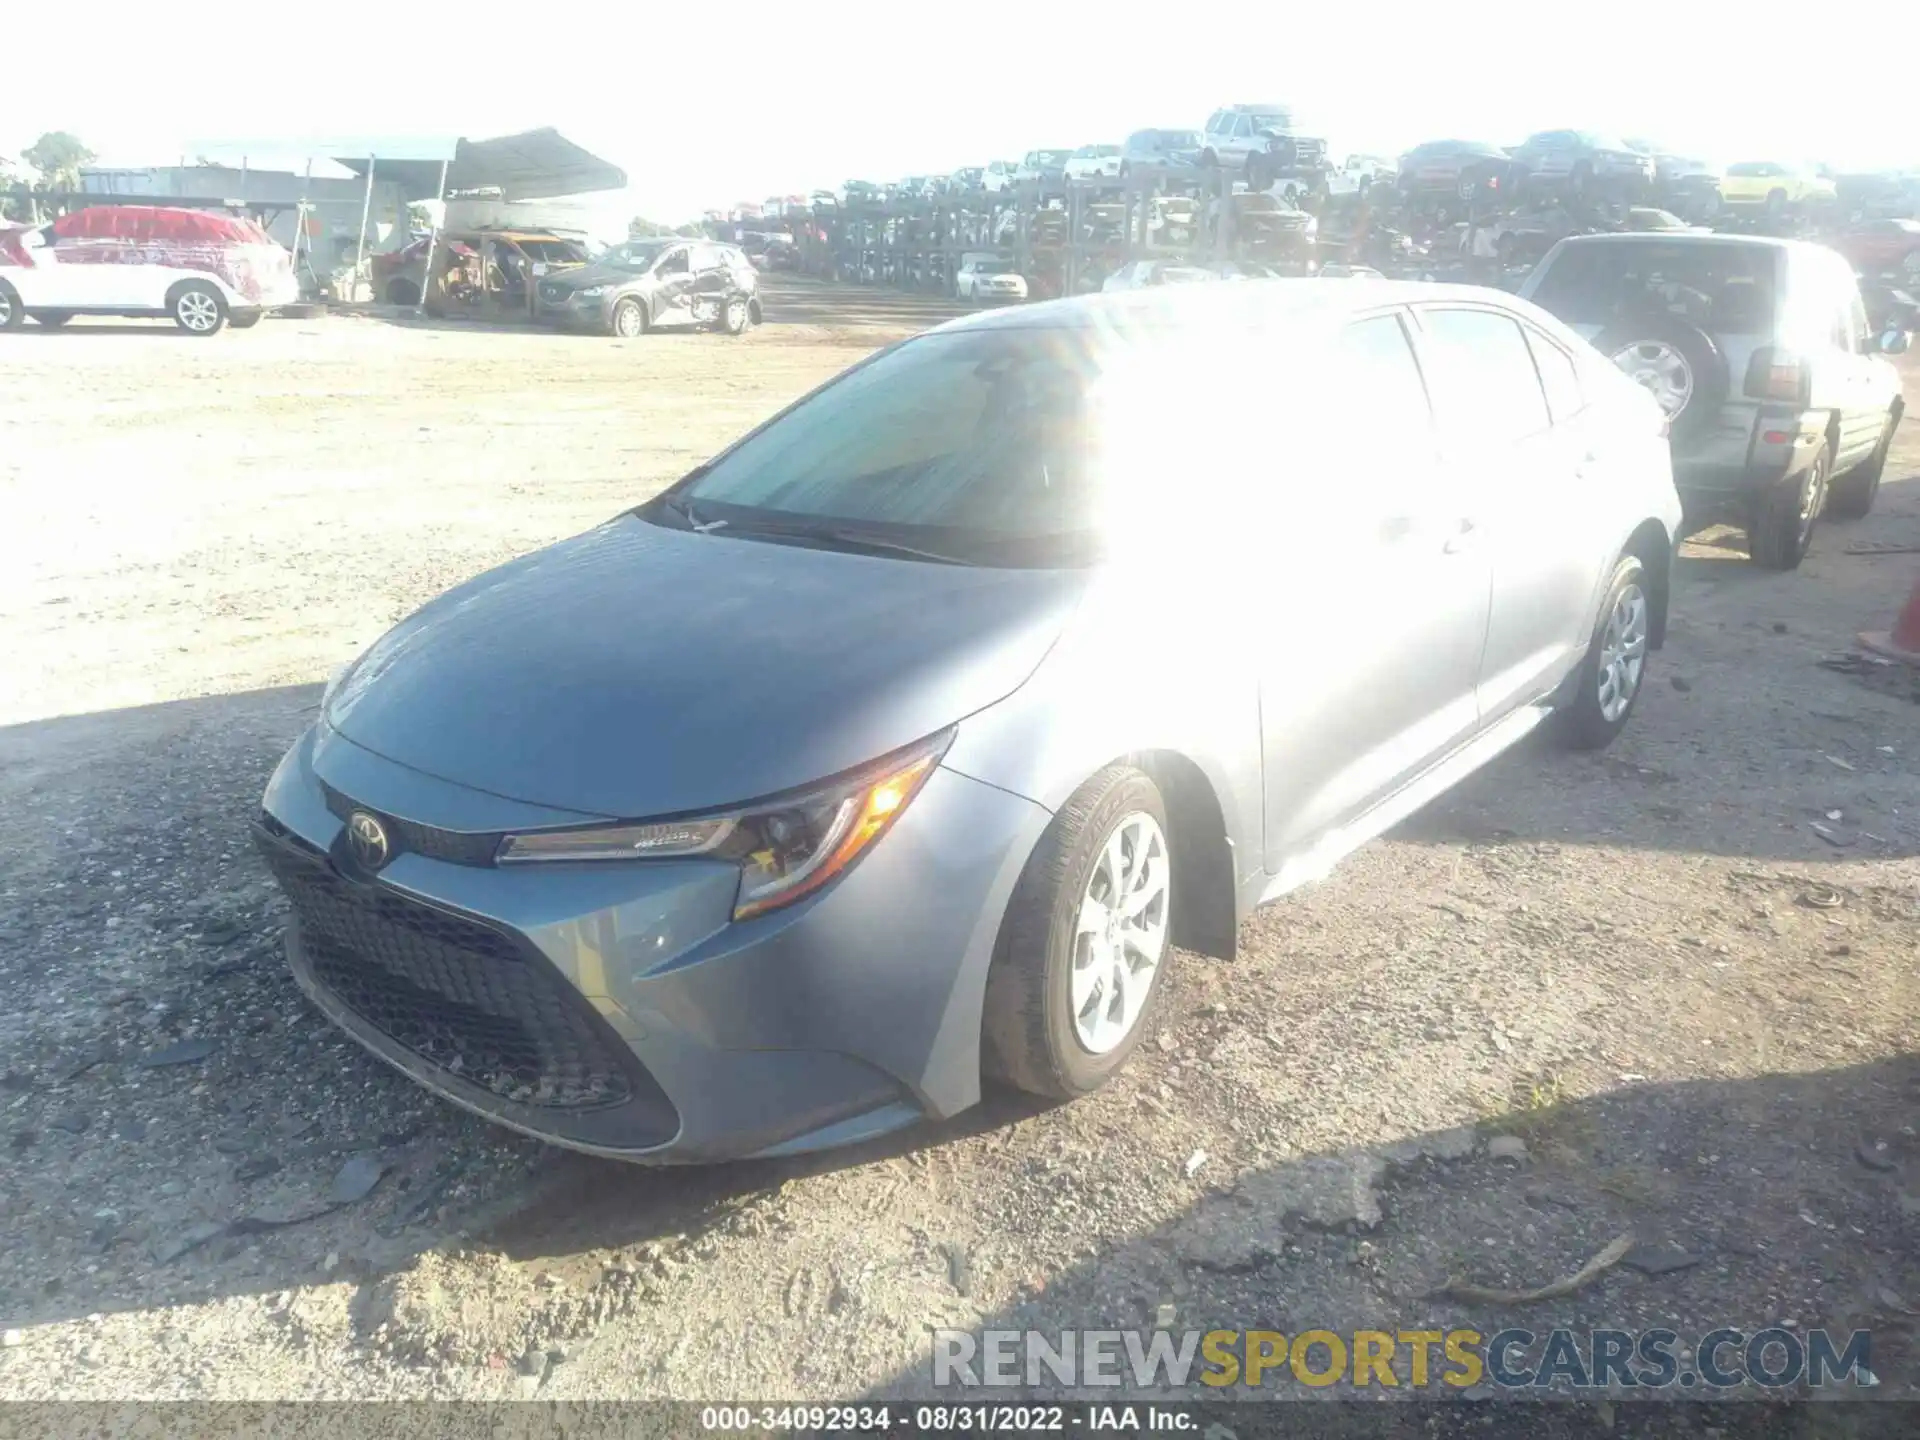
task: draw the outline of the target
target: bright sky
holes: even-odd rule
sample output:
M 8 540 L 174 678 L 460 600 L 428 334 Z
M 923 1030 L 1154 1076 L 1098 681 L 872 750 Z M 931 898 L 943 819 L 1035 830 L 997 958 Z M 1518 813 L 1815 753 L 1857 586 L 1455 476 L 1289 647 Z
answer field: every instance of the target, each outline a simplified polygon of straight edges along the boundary
M 82 45 L 85 64 L 13 63 L 0 90 L 0 155 L 17 156 L 42 130 L 69 129 L 112 165 L 176 164 L 191 140 L 339 133 L 489 136 L 548 125 L 628 171 L 631 191 L 603 201 L 605 214 L 676 222 L 744 200 L 952 169 L 1038 148 L 1120 140 L 1132 128 L 1199 125 L 1213 108 L 1236 101 L 1284 102 L 1335 151 L 1392 154 L 1426 139 L 1456 136 L 1510 144 L 1532 129 L 1574 127 L 1631 134 L 1722 163 L 1741 158 L 1821 159 L 1845 168 L 1920 165 L 1913 92 L 1897 62 L 1878 80 L 1874 55 L 1902 52 L 1912 12 L 1887 0 L 1826 0 L 1804 27 L 1724 3 L 1672 0 L 1658 7 L 1479 4 L 1108 6 L 1031 3 L 1006 7 L 785 3 L 627 7 L 590 2 L 576 7 L 392 5 L 382 28 L 363 7 L 340 33 L 366 42 L 349 45 L 301 8 L 274 4 L 223 11 L 216 45 L 182 44 L 198 22 L 179 9 L 128 10 L 81 37 L 64 5 L 9 7 L 8 54 L 53 58 Z M 452 41 L 470 28 L 499 35 L 491 48 Z M 522 15 L 556 15 L 515 34 Z

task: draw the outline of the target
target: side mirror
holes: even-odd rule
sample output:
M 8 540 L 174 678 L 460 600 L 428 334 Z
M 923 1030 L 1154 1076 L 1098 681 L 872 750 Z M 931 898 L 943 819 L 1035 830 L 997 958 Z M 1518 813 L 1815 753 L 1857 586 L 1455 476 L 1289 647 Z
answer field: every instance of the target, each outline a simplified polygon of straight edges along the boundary
M 1877 348 L 1880 353 L 1888 355 L 1898 355 L 1906 353 L 1909 348 L 1911 338 L 1908 331 L 1898 328 L 1891 328 L 1881 335 L 1877 342 Z

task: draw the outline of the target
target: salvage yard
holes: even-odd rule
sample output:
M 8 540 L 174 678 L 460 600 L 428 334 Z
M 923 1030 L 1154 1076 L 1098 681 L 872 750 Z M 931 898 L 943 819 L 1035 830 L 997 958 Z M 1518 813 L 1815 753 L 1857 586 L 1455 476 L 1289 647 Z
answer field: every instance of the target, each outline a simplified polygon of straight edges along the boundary
M 269 770 L 316 709 L 321 681 L 404 614 L 456 581 L 626 508 L 870 348 L 952 313 L 930 300 L 793 281 L 768 288 L 768 324 L 740 340 L 701 334 L 622 341 L 351 316 L 275 321 L 205 342 L 160 325 L 85 323 L 0 337 L 0 1142 L 0 1398 L 849 1397 L 926 1391 L 929 1326 L 1416 1329 L 1589 1326 L 1868 1328 L 1884 1392 L 1920 1398 L 1920 982 L 1920 687 L 1820 667 L 1896 612 L 1920 555 L 1847 553 L 1855 539 L 1920 546 L 1920 428 L 1902 430 L 1872 519 L 1822 527 L 1801 571 L 1767 574 L 1708 535 L 1682 559 L 1669 642 L 1624 739 L 1596 757 L 1525 745 L 1312 888 L 1249 921 L 1235 963 L 1181 957 L 1157 1032 L 1115 1084 L 1064 1109 L 999 1097 L 953 1124 L 810 1160 L 647 1171 L 549 1150 L 460 1113 L 367 1056 L 303 1000 L 276 952 L 284 907 L 246 836 Z M 1572 1295 L 1518 1307 L 1442 1293 L 1450 1283 L 1524 1290 L 1562 1279 L 1629 1232 L 1638 1247 Z

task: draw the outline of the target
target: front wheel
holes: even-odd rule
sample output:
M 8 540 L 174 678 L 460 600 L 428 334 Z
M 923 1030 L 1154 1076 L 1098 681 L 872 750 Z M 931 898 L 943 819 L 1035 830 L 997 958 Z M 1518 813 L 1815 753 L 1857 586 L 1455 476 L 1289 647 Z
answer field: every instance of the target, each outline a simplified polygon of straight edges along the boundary
M 1146 1028 L 1160 991 L 1160 974 L 1171 955 L 1170 924 L 1174 869 L 1163 797 L 1149 776 L 1130 766 L 1113 764 L 1088 780 L 1056 814 L 1022 873 L 1002 923 L 985 995 L 982 1044 L 984 1071 L 1031 1093 L 1069 1100 L 1096 1090 L 1126 1062 Z
M 635 338 L 644 334 L 648 327 L 646 311 L 641 302 L 632 298 L 626 298 L 617 303 L 611 316 L 609 328 L 613 335 L 620 338 Z
M 228 310 L 222 297 L 209 286 L 201 282 L 190 282 L 175 291 L 170 303 L 170 309 L 176 324 L 182 331 L 197 337 L 207 337 L 218 333 L 228 321 Z
M 1888 457 L 1897 422 L 1895 415 L 1889 415 L 1884 425 L 1881 437 L 1867 460 L 1832 482 L 1824 513 L 1833 518 L 1853 520 L 1866 517 L 1874 506 Z
M 18 294 L 6 281 L 0 279 L 0 331 L 12 331 L 20 329 L 25 323 L 26 315 Z
M 1553 710 L 1559 738 L 1571 748 L 1593 750 L 1605 747 L 1625 728 L 1641 690 L 1650 639 L 1651 604 L 1644 566 L 1637 556 L 1625 555 L 1617 563 L 1585 654 L 1568 683 L 1571 688 Z

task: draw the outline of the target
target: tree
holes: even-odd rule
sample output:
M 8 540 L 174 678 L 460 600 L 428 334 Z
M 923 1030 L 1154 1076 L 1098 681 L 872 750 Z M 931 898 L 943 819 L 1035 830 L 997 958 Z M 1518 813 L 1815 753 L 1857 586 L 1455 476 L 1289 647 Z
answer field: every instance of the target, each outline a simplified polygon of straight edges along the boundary
M 80 188 L 80 171 L 96 158 L 94 152 L 86 148 L 78 138 L 67 132 L 46 132 L 22 153 L 22 157 L 39 175 L 43 186 L 50 189 L 76 190 Z
M 636 216 L 629 220 L 628 227 L 629 238 L 635 240 L 655 237 L 674 233 L 671 228 L 645 218 Z
M 407 210 L 408 224 L 411 231 L 425 231 L 433 228 L 432 214 L 426 205 L 417 202 L 408 205 Z
M 16 218 L 14 212 L 16 203 L 7 192 L 22 183 L 13 162 L 5 156 L 0 156 L 0 221 Z

